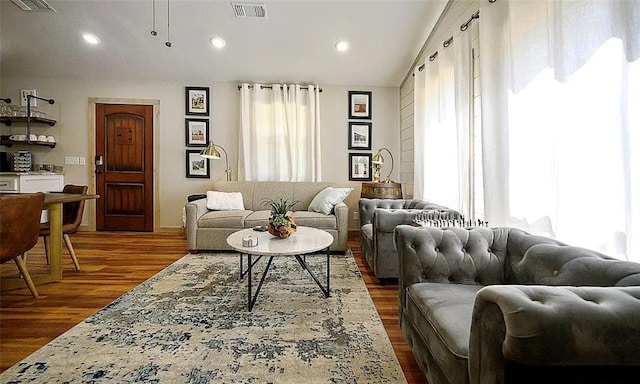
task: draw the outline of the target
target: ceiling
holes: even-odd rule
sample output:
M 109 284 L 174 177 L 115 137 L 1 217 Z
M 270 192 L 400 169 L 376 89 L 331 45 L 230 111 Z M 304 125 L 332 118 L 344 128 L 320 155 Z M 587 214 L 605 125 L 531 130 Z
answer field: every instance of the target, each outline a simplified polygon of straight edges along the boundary
M 155 0 L 155 29 L 159 35 L 152 37 L 154 0 L 47 0 L 57 13 L 39 11 L 25 12 L 8 0 L 0 0 L 0 61 L 2 77 L 89 78 L 130 81 L 153 81 L 162 80 L 224 82 L 228 81 L 313 83 L 323 85 L 399 86 L 446 4 L 447 0 L 307 1 L 233 1 L 237 3 L 261 3 L 266 6 L 267 18 L 236 18 L 231 1 L 205 0 Z M 222 37 L 228 44 L 221 50 L 213 49 L 208 40 L 214 35 Z M 96 46 L 87 45 L 80 35 L 89 31 L 102 41 Z M 338 53 L 334 44 L 343 39 L 350 42 L 350 51 Z M 165 46 L 167 39 L 167 4 L 169 4 L 171 49 Z

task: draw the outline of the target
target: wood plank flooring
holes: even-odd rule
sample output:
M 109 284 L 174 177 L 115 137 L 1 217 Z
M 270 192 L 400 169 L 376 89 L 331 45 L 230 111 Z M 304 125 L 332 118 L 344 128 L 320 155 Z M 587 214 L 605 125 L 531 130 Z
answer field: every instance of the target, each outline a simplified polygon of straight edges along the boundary
M 37 286 L 41 298 L 33 299 L 26 288 L 0 293 L 0 372 L 5 370 L 105 306 L 115 299 L 157 273 L 186 254 L 186 241 L 180 231 L 149 233 L 127 232 L 81 232 L 70 236 L 82 269 L 76 272 L 65 248 L 63 252 L 63 268 L 64 278 L 63 282 Z M 363 259 L 357 239 L 350 237 L 349 244 L 407 379 L 408 383 L 426 383 L 426 379 L 417 365 L 409 348 L 403 339 L 398 320 L 397 309 L 397 285 L 391 283 L 381 287 Z M 29 252 L 28 260 L 44 260 L 44 249 L 41 239 L 36 248 Z M 15 264 L 11 262 L 2 265 L 2 277 L 15 268 Z

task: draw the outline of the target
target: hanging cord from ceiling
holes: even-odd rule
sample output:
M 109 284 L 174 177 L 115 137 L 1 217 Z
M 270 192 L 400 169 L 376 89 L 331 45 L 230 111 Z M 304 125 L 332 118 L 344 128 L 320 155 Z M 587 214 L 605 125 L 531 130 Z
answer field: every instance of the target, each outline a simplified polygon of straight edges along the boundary
M 172 48 L 172 44 L 170 40 L 170 0 L 167 0 L 167 41 L 165 42 L 165 46 L 170 48 L 171 46 Z
M 159 33 L 157 33 L 155 24 L 156 18 L 156 11 L 155 0 L 152 0 L 152 29 L 150 32 L 151 35 L 155 37 Z

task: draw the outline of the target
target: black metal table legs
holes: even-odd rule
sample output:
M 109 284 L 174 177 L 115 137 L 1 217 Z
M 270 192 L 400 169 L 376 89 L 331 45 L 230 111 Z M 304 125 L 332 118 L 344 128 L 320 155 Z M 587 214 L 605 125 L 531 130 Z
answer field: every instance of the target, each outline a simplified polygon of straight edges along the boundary
M 253 258 L 257 255 L 246 254 L 247 258 L 247 267 L 245 271 L 244 266 L 244 258 L 245 254 L 240 254 L 240 280 L 247 276 L 247 307 L 248 311 L 252 311 L 269 269 L 275 256 L 270 256 L 267 264 L 264 270 L 254 293 L 253 290 L 252 271 L 254 266 L 263 256 L 258 256 L 254 261 Z M 303 269 L 307 271 L 324 295 L 326 297 L 330 297 L 330 250 L 328 246 L 326 249 L 326 285 L 323 285 L 319 279 L 310 269 L 306 261 L 306 255 L 296 255 L 294 256 Z

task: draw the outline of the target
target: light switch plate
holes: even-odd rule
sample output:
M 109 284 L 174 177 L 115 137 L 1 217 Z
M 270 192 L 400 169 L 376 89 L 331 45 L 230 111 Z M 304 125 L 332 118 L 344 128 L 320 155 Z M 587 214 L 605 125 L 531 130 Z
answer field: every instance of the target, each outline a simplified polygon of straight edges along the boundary
M 68 156 L 64 158 L 65 164 L 66 165 L 79 165 L 79 157 L 77 156 Z
M 34 90 L 21 90 L 21 106 L 27 106 L 27 95 L 30 95 L 37 96 L 35 88 Z M 37 106 L 37 99 L 32 99 L 31 104 L 32 108 L 33 107 Z

